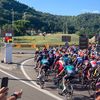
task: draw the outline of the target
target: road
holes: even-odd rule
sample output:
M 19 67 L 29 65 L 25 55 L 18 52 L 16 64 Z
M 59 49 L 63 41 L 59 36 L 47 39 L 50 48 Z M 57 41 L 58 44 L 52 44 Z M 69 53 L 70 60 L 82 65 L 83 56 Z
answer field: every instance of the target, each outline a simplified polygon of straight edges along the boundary
M 7 95 L 11 95 L 12 92 L 16 90 L 23 89 L 23 94 L 21 100 L 64 100 L 64 97 L 59 95 L 58 96 L 57 89 L 55 89 L 55 87 L 52 82 L 47 82 L 45 85 L 45 89 L 40 89 L 39 85 L 36 84 L 36 73 L 34 69 L 34 67 L 35 63 L 33 59 L 34 55 L 34 51 L 32 50 L 21 50 L 17 49 L 15 50 L 14 48 L 13 53 L 13 64 L 8 64 L 0 63 L 0 78 L 1 78 L 5 76 L 9 77 L 10 78 L 9 83 L 9 94 Z M 83 91 L 80 87 L 81 86 L 77 86 L 77 88 L 75 87 L 74 93 L 73 100 L 90 100 L 89 95 L 87 91 Z M 0 53 L 0 57 L 1 55 L 3 53 Z M 1 57 L 0 59 L 2 59 Z

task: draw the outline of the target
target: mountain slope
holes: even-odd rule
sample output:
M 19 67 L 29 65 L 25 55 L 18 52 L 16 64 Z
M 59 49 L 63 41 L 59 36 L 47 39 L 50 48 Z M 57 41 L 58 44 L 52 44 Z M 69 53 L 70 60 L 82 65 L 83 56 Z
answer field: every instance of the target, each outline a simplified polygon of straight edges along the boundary
M 81 34 L 85 33 L 90 34 L 99 33 L 100 31 L 100 14 L 93 14 L 91 13 L 81 14 L 77 16 L 62 16 L 54 15 L 47 13 L 43 13 L 39 11 L 37 11 L 33 8 L 30 7 L 15 0 L 0 0 L 0 27 L 4 26 L 6 24 L 10 24 L 12 23 L 12 19 L 17 23 L 18 29 L 19 27 L 19 25 L 23 23 L 21 20 L 28 21 L 29 21 L 28 25 L 23 29 L 22 30 L 32 30 L 46 32 L 51 32 L 49 33 L 58 32 L 62 32 L 70 34 L 74 33 Z M 15 31 L 16 33 L 19 32 L 19 33 L 23 32 L 23 31 Z M 25 31 L 24 31 L 24 34 L 26 34 Z M 14 20 L 13 18 L 14 16 Z M 21 21 L 18 21 L 19 20 Z M 16 22 L 17 21 L 19 22 Z

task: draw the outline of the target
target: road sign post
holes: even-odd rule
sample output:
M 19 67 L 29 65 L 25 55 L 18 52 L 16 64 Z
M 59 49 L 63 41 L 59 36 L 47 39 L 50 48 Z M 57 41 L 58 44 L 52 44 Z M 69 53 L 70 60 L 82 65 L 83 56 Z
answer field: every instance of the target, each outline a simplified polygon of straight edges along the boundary
M 79 39 L 79 48 L 82 49 L 88 49 L 88 45 L 89 41 L 87 36 L 85 35 L 81 35 Z
M 71 40 L 71 36 L 62 36 L 62 42 L 66 42 L 66 41 L 70 42 Z
M 69 43 L 67 43 L 71 41 L 71 36 L 62 36 L 62 42 L 65 42 L 65 45 L 64 45 L 66 48 L 69 47 Z
M 2 52 L 1 50 L 2 54 L 2 58 L 4 63 L 12 63 L 12 44 L 9 43 L 5 43 L 3 47 L 2 48 Z
M 12 43 L 12 33 L 10 32 L 8 32 L 3 35 L 5 35 L 4 38 L 4 42 L 7 43 Z
M 2 61 L 0 62 L 8 63 L 12 63 L 12 33 L 10 32 L 5 32 L 3 35 L 3 44 L 1 52 L 2 52 Z

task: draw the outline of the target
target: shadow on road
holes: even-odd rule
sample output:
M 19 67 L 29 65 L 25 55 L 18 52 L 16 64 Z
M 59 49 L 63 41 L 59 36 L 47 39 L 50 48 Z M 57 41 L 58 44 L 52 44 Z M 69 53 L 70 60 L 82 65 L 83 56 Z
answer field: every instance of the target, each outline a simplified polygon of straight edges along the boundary
M 19 78 L 21 79 L 9 78 L 9 80 L 14 80 L 19 81 L 20 80 L 29 82 L 32 81 L 36 81 L 38 80 L 34 80 L 24 79 Z M 0 79 L 2 79 L 1 77 Z
M 81 94 L 77 95 L 74 95 L 72 100 L 94 100 L 94 98 L 90 98 L 89 96 L 82 95 Z

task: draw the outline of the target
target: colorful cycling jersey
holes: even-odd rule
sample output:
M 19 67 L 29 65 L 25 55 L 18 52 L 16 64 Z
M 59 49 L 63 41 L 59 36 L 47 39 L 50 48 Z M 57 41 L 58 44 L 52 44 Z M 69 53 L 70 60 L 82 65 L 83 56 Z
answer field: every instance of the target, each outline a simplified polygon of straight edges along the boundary
M 64 67 L 63 66 L 63 62 L 60 60 L 59 59 L 56 63 L 57 66 L 58 64 L 58 72 L 61 72 Z
M 97 64 L 100 65 L 100 61 L 97 61 Z
M 49 64 L 48 60 L 46 59 L 42 59 L 41 62 L 41 64 Z
M 78 53 L 82 58 L 84 56 L 84 52 L 83 51 L 79 51 Z
M 77 61 L 78 63 L 82 63 L 83 61 L 82 57 L 77 57 Z
M 64 55 L 63 60 L 66 65 L 69 60 L 70 60 L 69 57 L 65 57 Z
M 73 65 L 68 65 L 64 66 L 65 71 L 69 74 L 74 74 L 75 73 L 75 69 Z
M 91 60 L 93 61 L 90 61 L 90 63 L 92 67 L 96 67 L 97 63 L 95 60 Z

